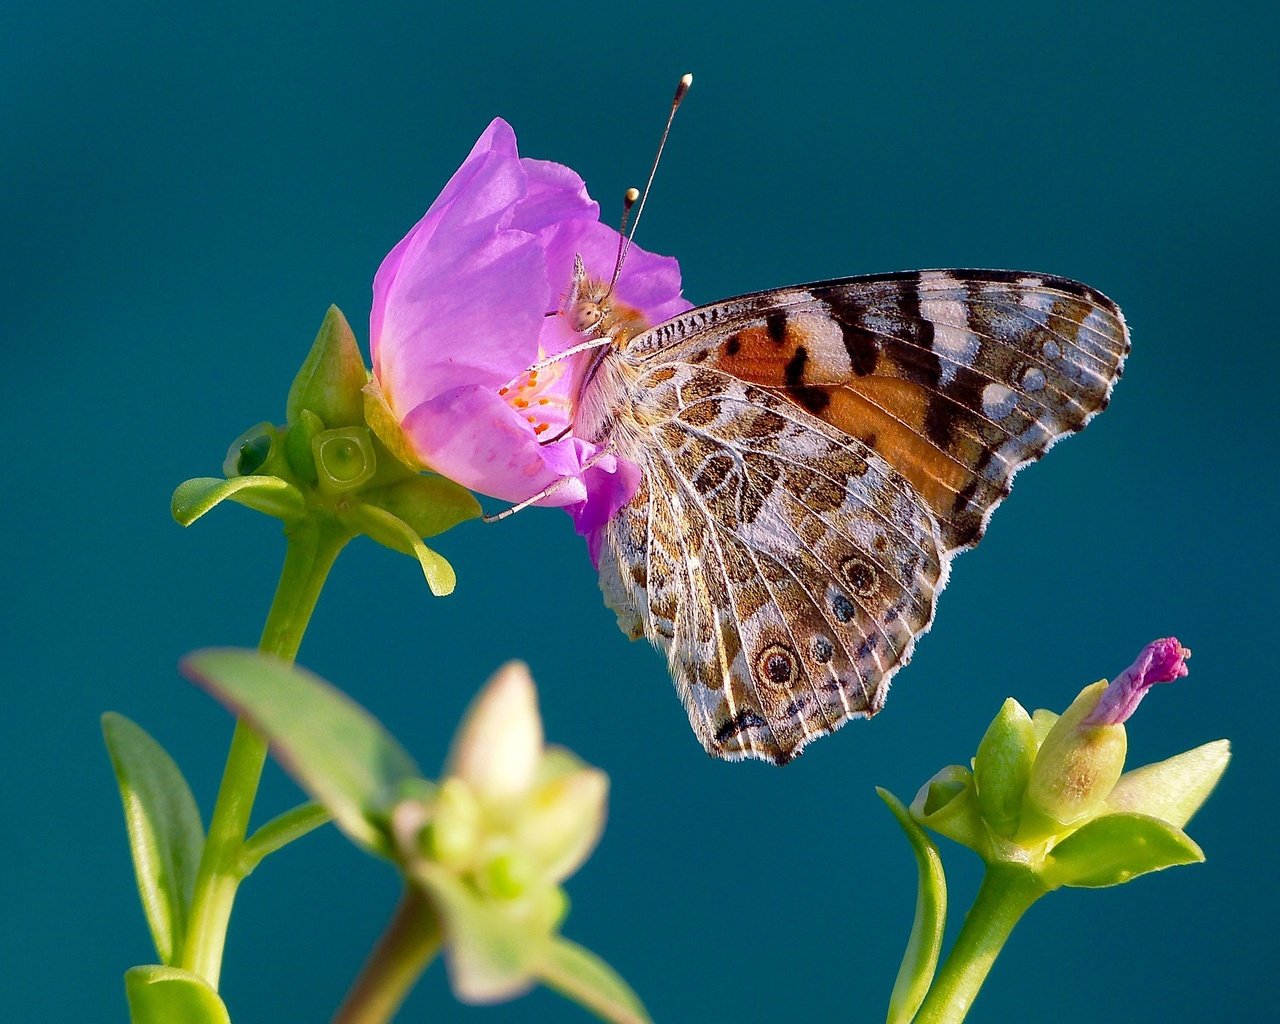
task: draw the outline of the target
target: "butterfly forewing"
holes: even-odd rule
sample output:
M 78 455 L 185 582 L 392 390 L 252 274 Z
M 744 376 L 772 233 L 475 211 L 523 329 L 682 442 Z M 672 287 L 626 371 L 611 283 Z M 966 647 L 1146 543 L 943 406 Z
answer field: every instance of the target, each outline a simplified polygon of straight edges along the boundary
M 902 473 L 937 516 L 948 549 L 971 547 L 980 537 L 992 509 L 1007 495 L 1013 474 L 1065 434 L 1077 431 L 1105 406 L 1128 351 L 1128 335 L 1119 309 L 1102 294 L 1074 281 L 1047 275 L 1004 271 L 942 270 L 846 279 L 752 295 L 693 310 L 635 339 L 635 350 L 645 360 L 688 362 L 719 368 L 736 377 L 776 390 L 811 414 L 868 443 Z
M 908 662 L 916 640 L 928 627 L 953 553 L 976 543 L 1016 471 L 1104 408 L 1129 348 L 1119 309 L 1098 292 L 1066 279 L 1018 272 L 950 270 L 854 278 L 754 294 L 689 311 L 633 338 L 606 356 L 626 370 L 600 373 L 590 407 L 608 410 L 608 447 L 642 469 L 641 490 L 606 527 L 600 554 L 601 586 L 625 633 L 647 636 L 665 653 L 696 733 L 708 751 L 724 758 L 756 757 L 784 763 L 815 737 L 880 710 L 893 672 Z

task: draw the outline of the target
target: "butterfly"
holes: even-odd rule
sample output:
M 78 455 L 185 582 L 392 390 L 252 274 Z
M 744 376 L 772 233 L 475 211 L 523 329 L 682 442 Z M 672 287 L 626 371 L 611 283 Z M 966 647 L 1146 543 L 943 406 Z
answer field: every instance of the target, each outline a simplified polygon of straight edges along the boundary
M 1128 331 L 1117 305 L 1089 286 L 1047 274 L 986 270 L 933 270 L 848 278 L 746 295 L 695 308 L 651 328 L 609 298 L 611 286 L 587 279 L 579 263 L 566 309 L 576 330 L 600 343 L 576 390 L 573 433 L 640 467 L 639 490 L 603 530 L 598 565 L 603 595 L 628 637 L 646 636 L 664 654 L 693 728 L 708 753 L 729 760 L 756 758 L 784 765 L 814 739 L 882 709 L 890 683 L 930 624 L 954 555 L 977 544 L 1018 470 L 1104 410 L 1129 350 Z

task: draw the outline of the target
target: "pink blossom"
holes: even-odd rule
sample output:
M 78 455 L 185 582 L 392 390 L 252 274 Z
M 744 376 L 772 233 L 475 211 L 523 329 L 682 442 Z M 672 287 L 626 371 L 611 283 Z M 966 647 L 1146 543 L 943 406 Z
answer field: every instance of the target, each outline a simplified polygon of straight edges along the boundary
M 599 210 L 578 174 L 563 165 L 519 157 L 512 127 L 495 118 L 423 218 L 384 260 L 375 277 L 371 327 L 373 373 L 412 450 L 426 466 L 474 490 L 515 504 L 557 485 L 536 504 L 566 507 L 579 532 L 591 538 L 635 494 L 639 468 L 572 434 L 575 388 L 589 352 L 527 372 L 535 364 L 584 340 L 561 314 L 572 283 L 575 255 L 581 255 L 589 279 L 610 280 L 618 249 L 619 233 L 599 221 Z M 651 326 L 690 307 L 681 296 L 677 261 L 630 247 L 614 300 L 635 308 Z
M 1146 645 L 1132 665 L 1114 679 L 1102 693 L 1096 706 L 1082 724 L 1093 726 L 1121 724 L 1131 716 L 1146 693 L 1154 684 L 1174 681 L 1187 675 L 1189 671 L 1185 663 L 1191 652 L 1182 646 L 1176 638 L 1171 637 L 1154 641 Z

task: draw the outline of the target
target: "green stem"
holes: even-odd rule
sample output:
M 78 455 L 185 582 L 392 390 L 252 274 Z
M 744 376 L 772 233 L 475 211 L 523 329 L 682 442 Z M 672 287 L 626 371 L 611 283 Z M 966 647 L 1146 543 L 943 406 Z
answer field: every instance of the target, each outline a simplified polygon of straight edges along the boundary
M 961 932 L 914 1019 L 913 1024 L 960 1024 L 965 1018 L 996 958 L 1022 914 L 1047 890 L 1041 880 L 1027 868 L 1014 864 L 995 864 L 988 867 L 974 904 L 966 916 Z
M 333 1020 L 332 1024 L 383 1024 L 390 1021 L 421 974 L 439 950 L 442 939 L 441 922 L 435 910 L 420 891 L 410 884 L 406 889 L 393 917 Z
M 197 875 L 181 966 L 199 975 L 217 989 L 228 923 L 239 883 L 243 878 L 242 851 L 251 813 L 267 751 L 267 743 L 242 722 L 237 721 Z M 351 534 L 337 526 L 310 518 L 285 529 L 288 543 L 283 570 L 258 648 L 291 662 L 294 658 L 328 572 Z

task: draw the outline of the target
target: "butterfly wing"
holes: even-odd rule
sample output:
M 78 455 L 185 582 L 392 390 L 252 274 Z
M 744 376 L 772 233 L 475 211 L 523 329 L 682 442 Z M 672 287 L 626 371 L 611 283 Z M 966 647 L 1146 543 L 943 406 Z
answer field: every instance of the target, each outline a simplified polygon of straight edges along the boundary
M 602 588 L 624 631 L 634 638 L 644 633 L 664 652 L 695 731 L 710 754 L 730 759 L 757 757 L 785 764 L 809 741 L 838 727 L 851 717 L 872 715 L 882 706 L 891 674 L 908 660 L 916 637 L 928 628 L 947 567 L 935 521 L 905 480 L 866 444 L 810 417 L 786 399 L 712 369 L 670 364 L 645 375 L 638 393 L 637 418 L 648 430 L 618 435 L 619 453 L 642 464 L 642 489 L 607 527 L 600 559 Z
M 1077 431 L 1106 406 L 1129 349 L 1128 333 L 1118 307 L 1099 292 L 1077 282 L 1047 275 L 1005 271 L 941 270 L 853 278 L 751 295 L 692 310 L 634 339 L 631 352 L 647 362 L 683 362 L 712 367 L 774 391 L 877 451 L 910 482 L 938 519 L 947 550 L 968 548 L 979 541 L 992 511 L 1008 493 L 1013 475 L 1063 436 Z
M 1119 309 L 1098 292 L 1066 279 L 1017 272 L 952 270 L 855 278 L 750 295 L 689 311 L 630 340 L 621 356 L 631 363 L 629 409 L 609 443 L 643 470 L 642 490 L 606 528 L 600 561 L 602 587 L 625 632 L 647 636 L 664 651 L 695 730 L 709 752 L 724 758 L 758 757 L 785 764 L 810 740 L 882 707 L 891 675 L 909 660 L 916 638 L 928 628 L 952 553 L 976 544 L 1017 470 L 1104 408 L 1129 348 Z

